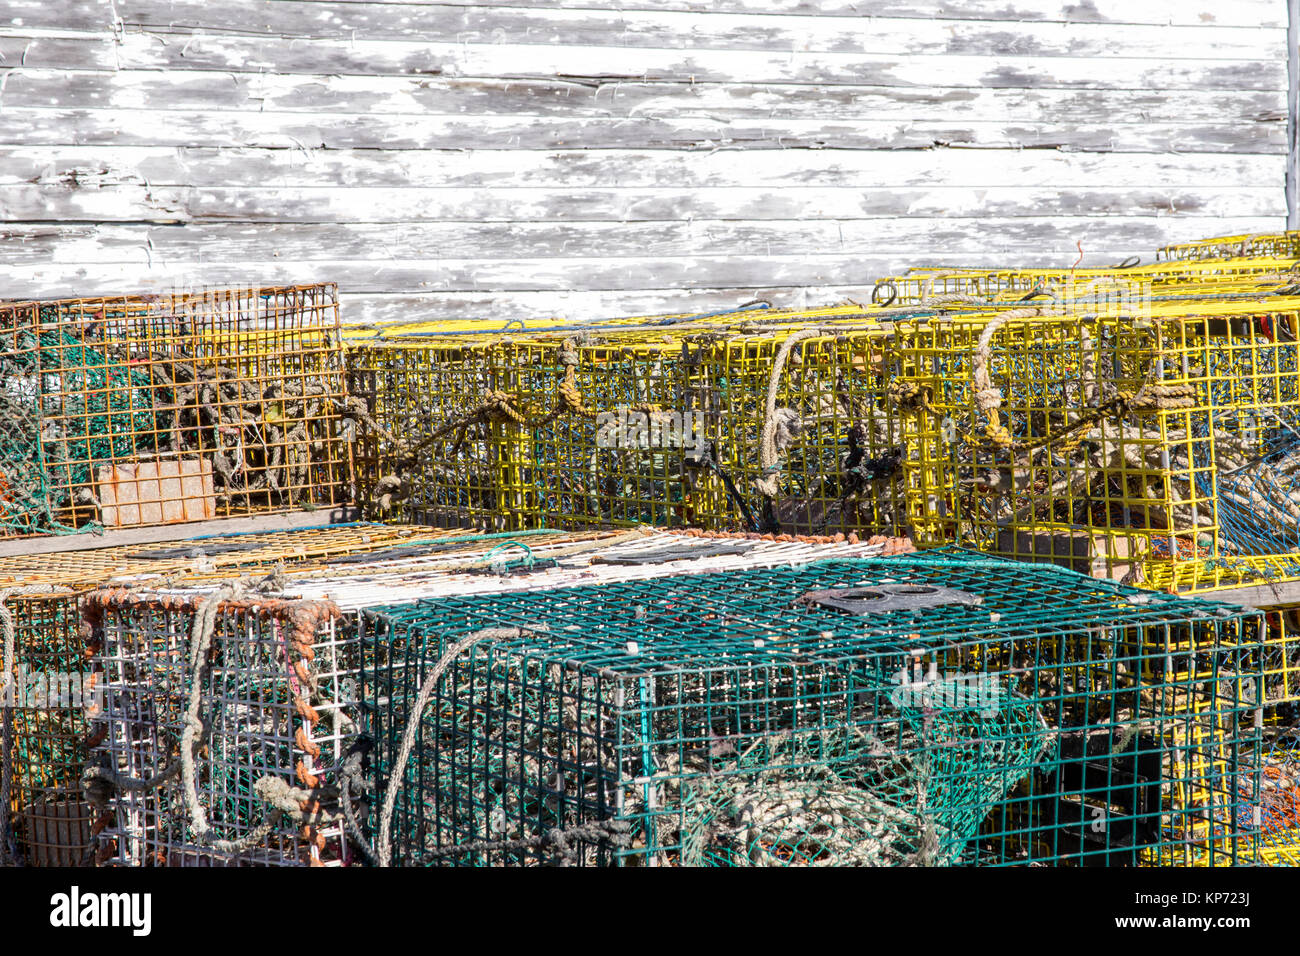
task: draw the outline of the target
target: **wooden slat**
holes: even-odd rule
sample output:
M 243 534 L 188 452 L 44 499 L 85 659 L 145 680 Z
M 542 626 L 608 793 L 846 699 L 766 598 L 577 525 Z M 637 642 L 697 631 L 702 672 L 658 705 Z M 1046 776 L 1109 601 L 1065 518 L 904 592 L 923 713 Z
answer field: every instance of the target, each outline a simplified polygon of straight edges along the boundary
M 606 149 L 691 149 L 705 151 L 723 147 L 892 150 L 960 146 L 1000 149 L 1063 149 L 1111 152 L 1272 153 L 1284 151 L 1276 121 L 1156 127 L 1058 123 L 986 123 L 978 121 L 927 122 L 778 119 L 729 120 L 724 118 L 557 119 L 513 116 L 389 116 L 253 112 L 235 113 L 144 110 L 36 110 L 16 108 L 0 111 L 0 144 L 230 146 L 314 149 L 512 149 L 523 150 Z
M 802 84 L 582 82 L 549 78 L 530 80 L 427 77 L 188 73 L 129 70 L 109 72 L 24 69 L 6 80 L 3 103 L 6 108 L 343 113 L 352 120 L 361 115 L 471 115 L 550 117 L 558 119 L 658 117 L 662 118 L 799 119 L 945 123 L 954 127 L 972 122 L 1047 125 L 1050 117 L 1068 117 L 1071 125 L 1142 126 L 1232 126 L 1262 121 L 1284 122 L 1287 108 L 1283 91 L 1187 90 L 1175 97 L 1159 90 L 980 89 L 932 87 L 815 86 Z
M 289 39 L 344 39 L 353 41 L 445 39 L 459 45 L 512 45 L 574 48 L 601 47 L 722 51 L 738 50 L 841 54 L 876 52 L 901 56 L 944 55 L 1071 57 L 1150 57 L 1155 49 L 1172 58 L 1270 60 L 1285 37 L 1284 29 L 1223 27 L 1205 22 L 1190 26 L 1077 23 L 1064 30 L 1057 23 L 1009 23 L 974 20 L 824 17 L 816 15 L 700 14 L 662 11 L 527 8 L 483 6 L 409 5 L 397 15 L 391 6 L 317 2 L 306 8 L 273 0 L 170 0 L 120 0 L 115 6 L 127 31 L 170 35 L 260 36 Z
M 700 82 L 782 82 L 896 86 L 939 86 L 986 88 L 1199 89 L 1286 90 L 1285 62 L 1279 60 L 1171 59 L 1165 46 L 1142 58 L 1107 58 L 1104 70 L 1090 57 L 942 54 L 904 54 L 885 49 L 835 53 L 772 51 L 565 46 L 561 48 L 504 42 L 478 45 L 425 41 L 312 40 L 293 43 L 274 38 L 195 35 L 160 44 L 158 36 L 126 32 L 114 49 L 121 68 L 364 75 L 431 75 L 500 77 L 624 77 L 637 80 L 666 79 Z M 61 66 L 74 70 L 79 65 L 71 55 Z
M 0 226 L 7 267 L 120 263 L 126 275 L 155 266 L 191 267 L 200 264 L 247 263 L 268 252 L 272 260 L 307 263 L 347 260 L 378 273 L 397 262 L 426 259 L 495 261 L 497 270 L 510 263 L 543 258 L 571 258 L 588 252 L 603 259 L 783 256 L 834 256 L 849 253 L 922 259 L 941 249 L 946 254 L 1015 257 L 1029 245 L 1056 254 L 1074 256 L 1075 241 L 1084 241 L 1086 249 L 1106 249 L 1118 241 L 1148 251 L 1176 236 L 1198 236 L 1209 230 L 1248 231 L 1259 224 L 1259 218 L 1202 219 L 1193 216 L 1136 218 L 1040 217 L 984 218 L 738 221 L 710 220 L 647 222 L 633 226 L 620 222 L 412 222 L 395 231 L 391 225 L 358 223 L 157 225 L 88 223 L 7 223 Z
M 1282 191 L 1276 187 L 1055 189 L 1018 187 L 846 188 L 798 187 L 701 189 L 684 193 L 680 188 L 626 189 L 570 189 L 538 187 L 471 190 L 454 188 L 410 189 L 320 187 L 300 188 L 237 189 L 146 186 L 105 186 L 96 189 L 17 185 L 0 188 L 0 212 L 17 221 L 152 221 L 403 222 L 415 220 L 498 221 L 636 221 L 682 219 L 751 219 L 908 217 L 1100 215 L 1157 217 L 1180 212 L 1209 216 L 1268 216 L 1284 208 Z M 1277 158 L 1279 179 L 1284 160 Z
M 334 0 L 330 7 L 399 8 L 390 16 L 397 18 L 426 6 L 477 8 L 505 7 L 607 12 L 611 6 L 623 12 L 658 11 L 691 13 L 704 16 L 744 14 L 803 18 L 810 16 L 855 20 L 881 17 L 986 21 L 1018 24 L 1026 22 L 1136 24 L 1195 26 L 1207 24 L 1252 28 L 1286 28 L 1286 13 L 1275 0 L 1236 0 L 1225 2 L 1174 0 L 1091 0 L 1085 4 L 1072 0 L 991 0 L 875 0 L 868 6 L 859 0 L 619 0 L 611 5 L 597 0 L 439 0 L 422 3 L 405 0 Z M 111 22 L 113 5 L 107 0 L 7 0 L 0 27 L 6 19 L 23 21 L 7 29 L 68 29 L 91 30 Z M 130 3 L 117 2 L 117 9 L 137 23 L 147 18 L 158 20 L 171 5 L 164 0 L 140 0 Z M 319 0 L 279 0 L 284 6 L 310 19 L 321 5 Z
M 1131 188 L 1211 188 L 1269 182 L 1279 174 L 1281 149 L 1271 155 L 1131 154 L 1052 150 L 750 150 L 739 163 L 736 151 L 602 150 L 517 151 L 511 149 L 423 151 L 401 150 L 322 150 L 306 154 L 298 149 L 59 146 L 12 146 L 0 148 L 0 184 L 98 188 L 128 184 L 161 187 L 300 187 L 479 188 L 538 187 L 574 189 L 673 187 L 683 189 L 785 186 L 863 188 L 886 186 L 930 187 L 951 184 L 974 188 L 1005 186 L 1100 189 Z

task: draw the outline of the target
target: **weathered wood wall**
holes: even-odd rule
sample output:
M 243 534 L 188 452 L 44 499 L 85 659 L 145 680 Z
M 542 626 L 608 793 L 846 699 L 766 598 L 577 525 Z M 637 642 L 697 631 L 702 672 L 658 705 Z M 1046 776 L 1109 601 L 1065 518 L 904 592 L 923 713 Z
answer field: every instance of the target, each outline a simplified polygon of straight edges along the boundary
M 874 276 L 921 262 L 1072 264 L 1081 241 L 1088 263 L 1115 261 L 1163 243 L 1215 233 L 1280 228 L 1286 219 L 1287 0 L 616 0 L 476 0 L 0 0 L 0 297 L 110 291 L 177 284 L 338 280 L 351 322 L 444 316 L 590 315 L 728 306 L 761 295 L 785 305 L 861 296 Z

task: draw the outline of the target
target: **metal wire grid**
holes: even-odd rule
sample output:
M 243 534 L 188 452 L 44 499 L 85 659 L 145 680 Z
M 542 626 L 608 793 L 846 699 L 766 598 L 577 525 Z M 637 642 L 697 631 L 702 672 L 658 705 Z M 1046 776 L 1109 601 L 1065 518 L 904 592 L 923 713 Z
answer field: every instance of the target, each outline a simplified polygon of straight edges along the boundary
M 897 426 L 884 401 L 890 373 L 879 345 L 884 329 L 829 327 L 823 337 L 800 345 L 776 368 L 777 354 L 796 328 L 784 326 L 753 334 L 672 330 L 674 334 L 608 328 L 579 340 L 541 333 L 494 343 L 381 346 L 352 351 L 358 371 L 352 389 L 368 398 L 390 436 L 379 435 L 367 448 L 362 471 L 369 498 L 419 521 L 500 528 L 656 525 L 803 534 L 901 532 L 901 495 L 894 485 L 902 455 Z M 771 506 L 756 482 L 770 473 L 759 458 L 768 389 L 775 383 L 780 426 L 780 507 Z M 437 420 L 412 408 L 432 396 Z M 414 429 L 401 427 L 413 415 Z
M 44 468 L 39 401 L 40 381 L 35 371 L 38 363 L 37 330 L 39 319 L 38 306 L 30 304 L 0 304 L 0 461 L 0 535 L 20 534 L 60 527 L 54 516 L 49 478 Z
M 1300 253 L 1300 232 L 1289 231 L 1275 234 L 1253 234 L 1207 238 L 1191 242 L 1167 245 L 1159 249 L 1157 255 L 1159 259 L 1174 261 L 1229 258 L 1261 257 L 1295 259 Z
M 931 833 L 935 862 L 1231 864 L 1250 851 L 1251 836 L 1214 822 L 1241 798 L 1236 788 L 1258 770 L 1259 617 L 1236 608 L 1145 593 L 1043 567 L 892 558 L 708 575 L 367 609 L 361 616 L 370 662 L 363 679 L 382 789 L 416 689 L 449 644 L 483 628 L 517 627 L 521 636 L 480 644 L 453 663 L 420 721 L 417 743 L 397 800 L 396 859 L 460 864 L 555 862 L 539 850 L 453 852 L 467 842 L 513 839 L 613 817 L 632 824 L 633 845 L 619 850 L 604 842 L 582 844 L 581 863 L 649 865 L 744 858 L 731 837 L 693 827 L 700 800 L 743 775 L 767 772 L 766 785 L 852 780 L 876 801 L 874 816 L 858 800 L 855 833 L 875 833 L 875 863 L 915 856 Z M 879 612 L 865 618 L 798 600 L 815 590 L 891 586 L 923 592 L 951 587 L 980 601 Z M 999 704 L 981 715 L 968 703 L 930 722 L 899 702 L 898 689 L 940 700 L 948 676 L 971 673 Z M 817 863 L 825 840 L 801 826 L 766 841 L 767 856 Z M 757 770 L 750 759 L 756 748 L 794 748 Z
M 41 468 L 49 516 L 28 506 L 26 519 L 6 522 L 9 534 L 108 525 L 154 524 L 329 504 L 346 499 L 350 465 L 341 414 L 345 394 L 335 286 L 323 285 L 183 294 L 48 301 L 7 307 L 1 317 L 18 348 L 8 360 L 7 392 L 37 424 Z
M 511 447 L 504 423 L 488 420 L 468 424 L 464 431 L 445 427 L 469 416 L 496 388 L 499 361 L 494 349 L 488 344 L 450 343 L 443 345 L 362 348 L 349 350 L 350 390 L 365 400 L 385 433 L 364 432 L 357 449 L 358 484 L 361 495 L 385 517 L 399 512 L 404 520 L 444 527 L 477 527 L 495 531 L 514 530 L 524 525 L 498 501 L 498 475 L 510 466 Z
M 91 840 L 92 812 L 80 788 L 88 735 L 87 707 L 93 708 L 93 686 L 81 636 L 76 593 L 62 589 L 48 594 L 10 595 L 4 602 L 14 621 L 14 700 L 2 705 L 13 709 L 4 715 L 11 723 L 12 752 L 3 755 L 11 770 L 11 805 L 6 808 L 22 860 L 29 866 L 83 866 Z
M 931 397 L 931 408 L 907 416 L 912 523 L 923 541 L 949 542 L 955 534 L 987 551 L 1064 563 L 1164 589 L 1202 590 L 1289 579 L 1300 573 L 1297 504 L 1289 467 L 1299 433 L 1294 410 L 1300 389 L 1294 300 L 1280 299 L 1268 305 L 1209 304 L 1191 314 L 1158 307 L 1147 321 L 1125 316 L 1010 318 L 990 336 L 989 381 L 1001 396 L 993 416 L 976 409 L 976 345 L 991 320 L 987 317 L 961 317 L 907 329 L 902 349 L 912 383 Z M 1148 384 L 1175 390 L 1178 400 L 1123 412 L 1105 403 L 1137 394 Z M 996 429 L 1006 429 L 1005 444 L 994 440 Z
M 354 738 L 356 637 L 337 630 L 332 609 L 322 602 L 288 602 L 264 599 L 221 604 L 200 709 L 210 728 L 206 745 L 197 758 L 198 796 L 219 839 L 240 840 L 266 821 L 270 808 L 253 789 L 261 777 L 274 776 L 295 787 L 334 783 L 345 750 Z M 177 760 L 192 675 L 187 656 L 197 598 L 98 592 L 87 597 L 88 614 L 102 643 L 94 662 L 103 674 L 102 741 L 91 756 L 121 776 L 143 781 L 163 772 Z M 339 823 L 297 825 L 283 820 L 260 844 L 235 855 L 193 842 L 179 777 L 145 793 L 120 789 L 110 803 L 112 821 L 100 834 L 100 862 L 122 865 L 211 866 L 246 865 L 341 865 L 352 858 Z M 310 657 L 294 647 L 309 632 Z

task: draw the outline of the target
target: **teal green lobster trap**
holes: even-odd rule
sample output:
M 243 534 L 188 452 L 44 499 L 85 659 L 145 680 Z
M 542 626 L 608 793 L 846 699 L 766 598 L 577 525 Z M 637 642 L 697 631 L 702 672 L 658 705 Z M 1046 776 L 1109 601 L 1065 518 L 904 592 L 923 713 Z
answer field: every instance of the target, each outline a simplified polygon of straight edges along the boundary
M 821 562 L 803 567 L 694 575 L 487 597 L 456 597 L 362 611 L 363 696 L 375 748 L 377 788 L 388 800 L 373 820 L 380 853 L 399 865 L 673 865 L 1232 864 L 1250 849 L 1250 836 L 1220 822 L 1259 768 L 1260 616 L 1231 606 L 1142 592 L 1061 569 L 949 557 Z

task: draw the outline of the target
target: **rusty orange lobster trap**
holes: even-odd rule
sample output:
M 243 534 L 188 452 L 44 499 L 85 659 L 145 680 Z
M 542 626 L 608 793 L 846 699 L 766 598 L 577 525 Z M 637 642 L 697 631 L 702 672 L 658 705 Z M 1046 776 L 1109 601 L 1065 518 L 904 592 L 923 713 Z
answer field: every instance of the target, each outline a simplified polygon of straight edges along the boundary
M 350 491 L 350 432 L 335 285 L 313 285 L 3 304 L 0 310 L 0 533 L 7 536 L 163 524 L 319 507 L 345 501 Z

